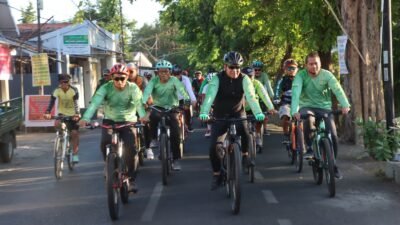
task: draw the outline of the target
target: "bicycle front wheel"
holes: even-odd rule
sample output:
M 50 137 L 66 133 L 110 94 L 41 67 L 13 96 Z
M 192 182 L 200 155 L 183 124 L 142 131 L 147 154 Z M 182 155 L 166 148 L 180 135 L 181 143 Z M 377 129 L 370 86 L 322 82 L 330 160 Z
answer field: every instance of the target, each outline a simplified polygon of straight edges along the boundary
M 167 136 L 165 133 L 161 133 L 160 136 L 160 141 L 159 145 L 161 160 L 162 177 L 162 181 L 163 185 L 167 185 L 168 181 L 168 176 L 169 170 L 168 166 L 167 145 Z
M 120 181 L 119 180 L 119 173 L 118 169 L 119 159 L 116 152 L 111 152 L 107 157 L 107 171 L 106 184 L 107 194 L 108 204 L 110 216 L 112 220 L 116 220 L 119 219 L 120 214 L 119 209 L 120 205 L 119 186 Z
M 333 153 L 329 139 L 325 138 L 324 137 L 321 141 L 321 151 L 324 163 L 324 170 L 326 183 L 328 188 L 329 196 L 330 197 L 334 197 L 335 195 L 336 189 L 335 185 L 334 166 L 334 157 Z
M 233 143 L 232 146 L 232 151 L 229 156 L 231 160 L 231 168 L 230 166 L 231 171 L 230 173 L 232 185 L 232 190 L 231 209 L 233 214 L 238 214 L 240 210 L 241 198 L 241 183 L 240 179 L 241 163 L 241 152 L 240 147 L 238 143 Z
M 72 147 L 70 141 L 68 141 L 67 146 L 68 151 L 67 152 L 66 158 L 68 163 L 68 167 L 70 171 L 73 171 L 75 164 L 73 161 L 73 154 Z
M 249 138 L 249 151 L 248 149 L 249 157 L 249 163 L 248 168 L 249 182 L 254 183 L 255 162 L 256 158 L 256 147 L 257 149 L 256 141 L 253 135 L 250 135 Z
M 55 176 L 57 180 L 58 180 L 62 178 L 63 168 L 62 149 L 63 147 L 63 141 L 60 137 L 56 137 L 54 147 L 54 166 Z
M 304 144 L 304 137 L 303 132 L 302 125 L 298 125 L 300 126 L 296 127 L 296 133 L 295 131 L 296 139 L 295 137 L 296 143 L 296 155 L 295 164 L 296 170 L 299 174 L 302 170 L 303 166 L 303 155 L 305 147 Z

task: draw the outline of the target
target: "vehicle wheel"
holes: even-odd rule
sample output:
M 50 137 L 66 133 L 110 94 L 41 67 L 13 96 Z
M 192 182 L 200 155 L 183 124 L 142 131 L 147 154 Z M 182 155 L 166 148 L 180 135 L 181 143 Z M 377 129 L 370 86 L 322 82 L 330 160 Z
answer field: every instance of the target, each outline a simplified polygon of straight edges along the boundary
M 119 219 L 119 209 L 120 205 L 119 200 L 120 202 L 119 189 L 119 182 L 118 161 L 118 157 L 114 150 L 113 152 L 109 153 L 108 157 L 107 158 L 107 171 L 106 184 L 107 194 L 108 204 L 110 216 L 112 220 L 116 220 Z
M 249 151 L 248 149 L 249 156 L 249 160 L 250 164 L 248 167 L 249 182 L 254 183 L 254 175 L 255 169 L 256 151 L 257 147 L 256 142 L 254 138 L 254 136 L 250 135 L 249 138 Z
M 295 137 L 296 143 L 296 170 L 299 174 L 302 170 L 303 166 L 303 153 L 305 148 L 304 143 L 304 137 L 302 128 L 301 126 L 303 125 L 299 125 L 296 130 L 296 134 L 295 132 L 296 138 Z
M 143 141 L 142 143 L 142 138 L 139 136 L 137 139 L 137 143 L 136 143 L 138 154 L 139 166 L 143 166 L 144 164 L 144 153 L 145 147 L 141 145 L 145 144 L 144 143 Z
M 312 162 L 311 167 L 312 165 L 312 169 L 314 181 L 317 185 L 321 185 L 322 184 L 323 176 L 323 172 L 321 166 L 320 168 L 320 164 L 319 160 L 316 159 Z
M 73 161 L 73 152 L 71 148 L 70 143 L 67 143 L 67 149 L 68 149 L 66 157 L 68 163 L 68 167 L 70 171 L 73 171 L 75 164 Z
M 325 138 L 323 138 L 321 144 L 321 152 L 323 156 L 324 160 L 324 171 L 326 183 L 328 187 L 329 197 L 334 197 L 335 195 L 336 190 L 335 185 L 334 164 L 334 157 L 333 152 L 329 139 Z
M 223 171 L 224 173 L 224 182 L 226 194 L 227 197 L 230 198 L 232 193 L 232 189 L 231 174 L 231 169 L 230 169 L 232 164 L 230 156 L 230 154 L 226 153 L 224 158 L 225 168 L 227 170 Z
M 127 180 L 123 181 L 120 191 L 121 200 L 123 204 L 127 204 L 129 201 L 129 179 L 125 179 Z
M 162 181 L 163 185 L 167 185 L 168 181 L 168 177 L 169 169 L 167 151 L 167 137 L 165 133 L 161 133 L 160 136 L 160 141 L 159 145 L 160 151 L 161 160 L 162 168 Z
M 11 162 L 12 158 L 13 158 L 14 150 L 16 146 L 15 135 L 13 134 L 9 134 L 4 138 L 5 142 L 4 143 L 0 143 L 0 157 L 2 161 L 2 162 L 7 163 Z
M 233 214 L 238 214 L 240 210 L 241 198 L 241 183 L 240 179 L 241 155 L 241 151 L 239 146 L 237 143 L 233 143 L 233 154 L 230 154 L 232 162 L 231 168 L 232 188 L 232 200 L 231 209 Z
M 55 141 L 54 148 L 54 165 L 55 175 L 56 179 L 60 179 L 62 178 L 63 166 L 62 151 L 63 141 L 59 138 L 57 137 Z

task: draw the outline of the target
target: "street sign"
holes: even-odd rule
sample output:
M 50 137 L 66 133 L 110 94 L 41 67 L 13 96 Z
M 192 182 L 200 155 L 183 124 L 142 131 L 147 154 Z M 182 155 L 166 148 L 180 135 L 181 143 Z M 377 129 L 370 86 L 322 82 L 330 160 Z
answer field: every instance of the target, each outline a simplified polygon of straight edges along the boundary
M 33 77 L 32 82 L 32 86 L 36 87 L 41 86 L 50 86 L 51 84 L 49 69 L 48 58 L 47 53 L 39 53 L 41 54 L 33 55 L 31 56 L 32 68 L 32 73 Z
M 81 55 L 89 55 L 90 53 L 90 48 L 88 35 L 64 35 L 63 38 L 63 50 L 64 54 Z

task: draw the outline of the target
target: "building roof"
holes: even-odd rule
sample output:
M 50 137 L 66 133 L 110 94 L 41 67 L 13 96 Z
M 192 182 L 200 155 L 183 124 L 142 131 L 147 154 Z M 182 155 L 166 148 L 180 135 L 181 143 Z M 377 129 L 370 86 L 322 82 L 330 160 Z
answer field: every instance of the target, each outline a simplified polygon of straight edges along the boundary
M 20 39 L 22 40 L 26 40 L 30 39 L 34 37 L 37 37 L 38 33 L 38 25 L 36 24 L 19 24 L 17 25 L 20 32 Z M 65 27 L 69 26 L 73 23 L 69 23 L 65 22 L 63 23 L 51 23 L 41 24 L 41 33 L 42 35 L 53 31 L 58 30 Z
M 13 37 L 17 37 L 18 35 L 18 31 L 11 13 L 7 0 L 0 0 L 0 34 L 1 32 L 4 36 Z

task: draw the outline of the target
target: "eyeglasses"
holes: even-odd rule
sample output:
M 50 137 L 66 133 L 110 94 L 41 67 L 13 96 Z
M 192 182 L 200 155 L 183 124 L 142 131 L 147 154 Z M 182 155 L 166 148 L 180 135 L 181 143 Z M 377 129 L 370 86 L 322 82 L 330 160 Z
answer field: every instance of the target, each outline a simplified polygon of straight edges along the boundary
M 237 69 L 235 70 L 238 70 L 241 68 L 238 66 L 228 66 L 229 69 L 233 70 Z
M 287 70 L 290 71 L 294 71 L 298 68 L 296 67 L 288 67 Z
M 254 71 L 261 71 L 261 69 L 254 69 Z
M 126 79 L 126 77 L 116 77 L 112 80 L 119 82 L 117 81 L 125 81 Z

